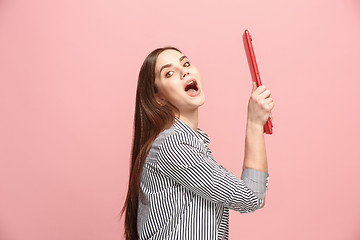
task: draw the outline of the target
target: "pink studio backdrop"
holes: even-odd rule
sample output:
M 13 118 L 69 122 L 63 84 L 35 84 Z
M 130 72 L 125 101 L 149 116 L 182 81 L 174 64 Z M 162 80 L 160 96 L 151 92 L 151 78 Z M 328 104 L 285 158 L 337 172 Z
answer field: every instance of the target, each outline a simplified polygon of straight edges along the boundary
M 245 1 L 136 1 L 92 0 L 88 1 L 2 0 L 0 6 L 0 240 L 75 240 L 122 239 L 123 223 L 118 216 L 126 194 L 137 76 L 142 62 L 148 53 L 155 48 L 170 45 L 180 48 L 199 69 L 203 76 L 207 101 L 201 109 L 199 126 L 210 135 L 212 142 L 210 146 L 218 162 L 240 176 L 243 161 L 247 105 L 251 90 L 251 81 L 241 37 L 244 30 L 249 29 L 254 39 L 254 45 L 263 82 L 271 90 L 274 101 L 274 134 L 266 137 L 270 179 L 265 208 L 250 214 L 230 213 L 230 239 L 299 239 L 360 240 L 359 134 L 360 44 L 360 4 L 357 0 Z

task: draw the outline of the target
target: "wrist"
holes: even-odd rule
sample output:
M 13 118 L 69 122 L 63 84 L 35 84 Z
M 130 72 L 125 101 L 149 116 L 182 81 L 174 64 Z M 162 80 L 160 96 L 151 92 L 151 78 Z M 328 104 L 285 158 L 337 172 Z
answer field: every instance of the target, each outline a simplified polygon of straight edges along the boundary
M 247 129 L 251 129 L 255 131 L 259 131 L 263 132 L 264 131 L 264 127 L 261 123 L 250 121 L 252 120 L 248 120 L 247 123 Z

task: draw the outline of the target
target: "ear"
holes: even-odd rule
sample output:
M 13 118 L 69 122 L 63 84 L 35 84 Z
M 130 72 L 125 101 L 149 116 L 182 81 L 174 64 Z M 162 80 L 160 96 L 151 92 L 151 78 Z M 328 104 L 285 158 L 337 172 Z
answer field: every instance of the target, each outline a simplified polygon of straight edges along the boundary
M 166 105 L 166 101 L 167 102 L 165 98 L 160 95 L 159 93 L 155 93 L 155 99 L 157 103 L 161 106 L 162 106 Z

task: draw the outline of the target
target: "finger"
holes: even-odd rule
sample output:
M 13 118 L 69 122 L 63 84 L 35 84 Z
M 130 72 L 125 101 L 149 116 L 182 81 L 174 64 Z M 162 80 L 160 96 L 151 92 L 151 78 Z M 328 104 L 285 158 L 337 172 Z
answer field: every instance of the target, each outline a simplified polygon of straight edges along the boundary
M 273 99 L 269 97 L 267 98 L 266 99 L 265 97 L 264 102 L 268 104 L 274 101 L 273 100 Z
M 268 89 L 264 89 L 264 92 L 263 90 L 260 94 L 259 92 L 259 97 L 262 98 L 266 99 L 267 98 L 271 96 L 271 91 Z
M 271 102 L 267 105 L 270 107 L 270 112 L 274 107 L 274 102 Z
M 274 103 L 272 99 L 271 98 L 267 98 L 263 100 L 260 100 L 260 104 L 269 111 L 271 111 L 274 107 Z
M 261 85 L 259 86 L 258 86 L 255 92 L 255 94 L 260 96 L 263 92 L 267 90 L 266 86 L 265 85 Z

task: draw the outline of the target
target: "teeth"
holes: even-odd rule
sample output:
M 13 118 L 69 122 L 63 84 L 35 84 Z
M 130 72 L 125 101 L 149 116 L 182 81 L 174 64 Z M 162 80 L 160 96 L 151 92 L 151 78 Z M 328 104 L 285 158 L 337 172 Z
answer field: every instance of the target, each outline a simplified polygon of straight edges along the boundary
M 185 87 L 185 91 L 188 91 L 190 89 L 194 89 L 196 92 L 198 89 L 197 82 L 193 80 L 191 80 Z
M 189 87 L 195 84 L 194 81 L 191 80 L 185 87 L 185 91 L 187 91 L 191 88 Z

